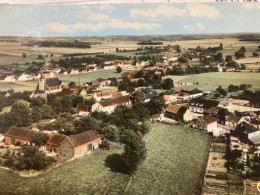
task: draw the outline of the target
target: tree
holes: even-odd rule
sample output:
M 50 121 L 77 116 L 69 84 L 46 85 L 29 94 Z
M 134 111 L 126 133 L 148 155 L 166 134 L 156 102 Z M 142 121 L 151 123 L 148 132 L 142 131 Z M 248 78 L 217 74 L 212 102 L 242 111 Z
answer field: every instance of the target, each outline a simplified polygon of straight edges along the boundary
M 76 85 L 74 81 L 72 81 L 67 85 L 70 87 L 74 87 Z
M 32 121 L 35 122 L 39 122 L 42 118 L 41 112 L 41 108 L 37 106 L 34 106 L 32 109 Z
M 220 43 L 219 48 L 219 50 L 223 50 L 223 45 L 224 44 Z
M 27 56 L 26 53 L 23 53 L 22 56 L 24 58 L 28 57 Z
M 216 90 L 220 95 L 225 96 L 227 95 L 227 93 L 225 89 L 223 89 L 220 85 Z
M 81 118 L 80 120 L 76 122 L 76 131 L 79 133 L 90 130 L 99 130 L 100 128 L 101 121 L 91 117 L 84 117 L 86 118 Z
M 119 129 L 114 125 L 109 124 L 107 125 L 101 129 L 102 134 L 107 138 L 114 141 L 118 139 L 119 137 Z
M 31 124 L 32 120 L 32 111 L 30 107 L 30 103 L 24 100 L 17 100 L 12 106 L 12 108 L 10 112 L 11 115 L 10 115 L 13 119 L 14 123 L 18 125 L 19 126 L 27 126 Z
M 239 51 L 242 51 L 240 52 L 245 53 L 246 51 L 245 47 L 243 46 L 242 46 Z
M 165 105 L 164 100 L 161 96 L 157 96 L 152 98 L 150 98 L 152 99 L 148 102 L 147 107 L 150 112 L 151 115 L 162 113 L 161 112 L 164 106 Z
M 51 165 L 51 164 L 55 162 L 55 159 L 51 157 L 47 156 L 41 151 L 36 147 L 32 146 L 26 146 L 22 148 L 21 154 L 22 154 L 18 160 L 18 164 L 16 166 L 17 169 L 22 170 L 39 170 L 44 169 Z
M 151 127 L 149 122 L 147 121 L 145 121 L 141 123 L 142 124 L 138 126 L 138 131 L 139 131 L 144 135 L 149 132 Z
M 131 96 L 131 100 L 133 103 L 134 104 L 140 103 L 144 103 L 144 99 L 145 101 L 144 97 L 144 93 L 143 92 L 139 90 L 139 91 L 134 92 Z
M 51 103 L 50 106 L 51 106 L 53 111 L 57 114 L 61 113 L 62 111 L 62 103 L 60 99 L 59 98 L 55 98 Z
M 61 99 L 62 107 L 62 112 L 66 112 L 70 111 L 70 110 L 72 107 L 72 100 L 70 96 L 65 96 Z
M 260 55 L 256 52 L 254 52 L 251 54 L 255 57 L 258 57 Z
M 51 106 L 50 106 L 46 104 L 45 104 L 41 107 L 41 111 L 42 119 L 49 119 L 53 118 L 55 114 L 52 109 Z
M 34 134 L 31 139 L 31 143 L 34 143 L 36 146 L 41 147 L 39 146 L 44 146 L 47 142 L 49 138 L 48 134 L 41 132 L 38 132 L 34 133 Z
M 162 88 L 166 90 L 169 90 L 173 88 L 174 87 L 173 82 L 174 81 L 170 78 L 168 78 L 164 80 L 162 84 Z
M 116 69 L 117 73 L 121 73 L 122 71 L 122 69 L 119 65 Z
M 181 57 L 176 60 L 179 62 L 184 63 L 188 63 L 188 59 L 184 57 Z
M 133 174 L 141 163 L 146 157 L 147 151 L 145 146 L 145 142 L 143 141 L 142 136 L 139 132 L 136 133 L 130 130 L 130 131 L 127 137 L 125 138 L 126 142 L 124 149 L 124 151 L 122 154 L 122 158 L 124 163 L 125 163 L 127 170 L 129 174 Z
M 83 105 L 83 103 L 84 101 L 82 96 L 76 96 L 72 98 L 72 103 L 73 107 L 76 107 L 78 105 Z
M 231 55 L 227 55 L 225 59 L 225 62 L 229 62 L 232 61 L 232 56 Z

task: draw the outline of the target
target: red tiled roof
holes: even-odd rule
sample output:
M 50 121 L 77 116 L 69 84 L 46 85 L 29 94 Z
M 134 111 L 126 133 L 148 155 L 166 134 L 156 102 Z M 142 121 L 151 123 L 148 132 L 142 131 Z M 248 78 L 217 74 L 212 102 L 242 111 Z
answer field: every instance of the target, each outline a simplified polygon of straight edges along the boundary
M 15 127 L 11 127 L 9 131 L 7 132 L 6 136 L 8 136 L 18 138 L 27 139 L 29 140 L 34 134 L 34 132 L 30 130 L 19 128 Z
M 129 96 L 121 96 L 123 97 L 119 97 L 112 99 L 108 100 L 99 102 L 99 103 L 102 107 L 106 107 L 114 105 L 118 105 L 126 103 L 131 101 Z
M 60 135 L 56 134 L 57 135 L 50 136 L 50 138 L 47 142 L 46 145 L 59 146 L 60 146 L 60 144 L 66 137 L 64 135 Z
M 111 94 L 109 93 L 100 93 L 95 95 L 97 95 L 97 97 L 111 96 Z
M 87 112 L 91 112 L 91 107 L 90 106 L 78 105 L 75 111 L 78 115 L 80 112 L 80 111 Z
M 213 123 L 213 122 L 217 121 L 217 119 L 210 115 L 206 115 L 208 116 L 203 116 L 203 121 L 207 124 Z
M 172 104 L 168 105 L 168 106 L 165 111 L 168 112 L 172 113 L 177 114 L 178 110 L 179 112 L 180 107 L 175 105 L 170 105 Z
M 76 135 L 73 135 L 69 137 L 67 137 L 68 141 L 75 147 L 82 145 L 95 140 L 96 139 L 98 139 L 98 136 L 93 132 L 95 131 L 89 130 L 91 131 L 86 131 Z

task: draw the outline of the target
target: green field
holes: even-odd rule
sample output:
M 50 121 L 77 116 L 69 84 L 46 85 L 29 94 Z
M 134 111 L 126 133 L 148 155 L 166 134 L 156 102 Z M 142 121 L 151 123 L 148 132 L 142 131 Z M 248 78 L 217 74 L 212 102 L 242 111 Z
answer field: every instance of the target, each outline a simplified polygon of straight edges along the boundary
M 69 82 L 73 81 L 77 83 L 80 82 L 80 83 L 84 82 L 88 82 L 96 80 L 99 78 L 101 78 L 105 79 L 114 77 L 118 78 L 121 77 L 122 73 L 126 72 L 128 71 L 124 70 L 120 73 L 117 73 L 116 70 L 105 70 L 103 71 L 99 71 L 87 73 L 74 75 L 64 76 L 60 78 L 61 80 L 65 82 Z
M 238 72 L 212 72 L 210 73 L 206 73 L 190 75 L 181 81 L 192 81 L 199 82 L 200 85 L 220 86 L 224 86 L 226 87 L 230 85 L 231 84 L 235 85 L 246 84 L 250 84 L 254 87 L 256 88 L 260 88 L 260 73 L 256 73 Z
M 147 147 L 147 158 L 143 164 L 139 168 L 136 174 L 132 179 L 127 189 L 128 194 L 200 194 L 200 189 L 202 185 L 204 170 L 207 160 L 207 149 L 209 138 L 208 134 L 194 130 L 182 125 L 178 125 L 158 124 L 149 141 Z
M 97 151 L 89 155 L 80 158 L 61 166 L 41 175 L 35 177 L 25 178 L 21 177 L 15 172 L 10 170 L 0 169 L 0 194 L 30 194 L 34 195 L 47 194 L 122 194 L 123 191 L 126 185 L 129 180 L 129 175 L 124 174 L 120 173 L 111 172 L 109 168 L 105 166 L 105 160 L 108 155 L 115 153 L 121 153 L 123 150 L 115 149 L 110 150 L 105 150 Z

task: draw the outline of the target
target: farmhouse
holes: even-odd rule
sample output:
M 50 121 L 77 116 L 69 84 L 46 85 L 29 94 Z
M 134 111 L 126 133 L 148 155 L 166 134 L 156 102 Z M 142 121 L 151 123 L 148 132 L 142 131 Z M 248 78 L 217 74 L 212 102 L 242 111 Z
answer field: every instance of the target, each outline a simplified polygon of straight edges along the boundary
M 211 107 L 217 107 L 219 103 L 218 101 L 212 100 L 208 100 L 199 98 L 195 98 L 195 99 L 190 100 L 189 104 L 189 108 L 191 112 L 196 113 L 203 113 Z
M 199 117 L 199 118 L 195 120 L 195 123 L 198 128 L 202 128 L 203 129 L 208 131 L 206 132 L 212 132 L 214 136 L 219 136 L 219 131 L 217 127 L 217 119 L 210 115 L 206 115 L 206 116 Z
M 183 121 L 187 122 L 192 120 L 192 114 L 189 109 L 186 108 L 182 106 L 172 105 L 170 104 L 165 110 L 164 116 L 168 118 L 169 118 L 179 121 L 183 122 Z
M 65 138 L 65 136 L 63 135 L 56 134 L 54 135 L 50 135 L 49 139 L 46 144 L 45 147 L 46 152 L 52 152 L 59 153 L 60 149 L 60 145 L 61 143 Z
M 50 78 L 46 79 L 40 79 L 40 80 L 36 88 L 36 91 L 44 91 L 46 93 L 54 93 L 61 92 L 63 88 L 63 84 L 62 81 L 61 81 L 57 78 Z
M 225 125 L 230 127 L 232 127 L 230 128 L 235 127 L 240 123 L 246 120 L 242 117 L 234 115 L 233 115 L 231 112 L 226 120 Z
M 0 81 L 8 82 L 12 82 L 15 81 L 15 77 L 14 74 L 3 74 L 5 75 L 0 75 Z
M 33 76 L 25 73 L 25 72 L 20 76 L 19 76 L 17 80 L 20 81 L 26 81 L 33 80 Z
M 78 105 L 75 110 L 75 115 L 80 116 L 88 116 L 91 112 L 91 107 L 90 106 Z
M 97 93 L 99 94 L 95 93 L 93 97 L 96 101 L 101 101 L 103 99 L 108 99 L 112 98 L 112 94 L 110 93 Z
M 101 142 L 100 138 L 93 132 L 95 131 L 89 130 L 91 131 L 86 131 L 76 135 L 74 135 L 67 137 L 61 142 L 60 147 L 60 152 L 61 156 L 68 157 L 74 157 L 81 156 L 98 148 Z
M 96 103 L 92 106 L 92 110 L 93 112 L 96 111 L 100 111 L 109 113 L 113 112 L 115 108 L 119 105 L 131 105 L 131 101 L 129 96 L 121 96 L 123 97 L 119 97 L 112 99 L 103 101 Z
M 5 144 L 8 145 L 22 145 L 20 146 L 26 145 L 30 145 L 30 140 L 34 133 L 32 131 L 25 129 L 15 127 L 11 127 L 7 133 L 6 132 L 5 139 Z

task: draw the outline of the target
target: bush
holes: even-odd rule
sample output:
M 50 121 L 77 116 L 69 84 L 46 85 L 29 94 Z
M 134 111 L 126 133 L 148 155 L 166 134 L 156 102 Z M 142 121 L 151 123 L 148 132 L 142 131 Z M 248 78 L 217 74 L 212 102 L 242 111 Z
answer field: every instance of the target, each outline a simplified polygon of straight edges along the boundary
M 5 167 L 9 167 L 9 168 L 13 167 L 14 163 L 14 159 L 13 158 L 10 158 L 6 159 L 3 163 L 3 164 Z

